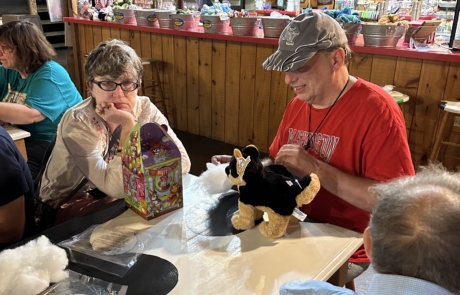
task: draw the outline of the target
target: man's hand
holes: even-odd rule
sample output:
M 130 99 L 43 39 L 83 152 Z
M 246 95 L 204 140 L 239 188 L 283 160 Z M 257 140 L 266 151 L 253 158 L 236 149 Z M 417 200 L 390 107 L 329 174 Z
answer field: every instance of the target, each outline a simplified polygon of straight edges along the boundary
M 320 164 L 318 160 L 312 156 L 301 146 L 291 144 L 287 144 L 282 146 L 277 155 L 275 159 L 275 163 L 283 165 L 292 173 L 298 177 L 303 177 L 312 173 L 318 174 L 320 169 Z
M 133 118 L 132 114 L 126 111 L 120 110 L 119 110 L 115 107 L 113 103 L 102 103 L 104 104 L 100 104 L 96 105 L 96 111 L 103 120 L 110 124 L 111 123 L 119 125 L 133 120 Z
M 233 156 L 225 155 L 216 155 L 211 158 L 211 162 L 216 165 L 220 164 L 229 163 L 232 157 Z
M 323 162 L 310 155 L 302 146 L 287 144 L 282 147 L 275 159 L 275 163 L 284 165 L 292 173 L 296 176 L 301 177 L 314 173 L 319 177 L 321 183 L 321 187 L 349 203 L 357 207 L 370 212 L 373 208 L 376 202 L 376 197 L 369 193 L 369 187 L 377 183 L 376 180 L 350 174 Z

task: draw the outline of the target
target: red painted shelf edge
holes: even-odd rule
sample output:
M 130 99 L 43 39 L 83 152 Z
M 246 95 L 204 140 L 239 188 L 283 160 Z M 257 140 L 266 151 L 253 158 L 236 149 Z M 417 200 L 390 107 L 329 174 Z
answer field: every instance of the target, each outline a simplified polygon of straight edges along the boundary
M 173 29 L 157 28 L 142 26 L 113 23 L 114 22 L 98 21 L 94 21 L 72 17 L 64 17 L 65 22 L 88 25 L 93 25 L 98 26 L 109 27 L 132 30 L 172 35 L 181 36 L 210 39 L 239 42 L 272 45 L 278 45 L 278 38 L 268 38 L 245 36 L 239 36 L 219 34 L 214 34 L 201 32 L 185 31 L 177 30 Z
M 238 36 L 218 34 L 213 34 L 201 32 L 181 31 L 180 30 L 156 28 L 143 26 L 129 25 L 103 21 L 94 21 L 72 17 L 64 17 L 64 21 L 71 23 L 109 27 L 132 30 L 182 36 L 228 41 L 272 45 L 278 45 L 278 38 L 268 38 L 244 36 Z M 454 53 L 448 54 L 444 53 L 422 52 L 407 48 L 399 45 L 394 48 L 370 47 L 364 46 L 361 35 L 357 43 L 358 44 L 350 45 L 351 51 L 358 53 L 381 55 L 390 56 L 409 58 L 430 60 L 439 61 L 460 63 L 460 53 Z
M 281 13 L 279 14 L 291 15 L 295 16 L 296 14 L 296 12 L 294 11 L 290 11 L 269 9 L 267 10 L 255 10 L 256 13 L 263 14 L 269 14 L 274 11 Z

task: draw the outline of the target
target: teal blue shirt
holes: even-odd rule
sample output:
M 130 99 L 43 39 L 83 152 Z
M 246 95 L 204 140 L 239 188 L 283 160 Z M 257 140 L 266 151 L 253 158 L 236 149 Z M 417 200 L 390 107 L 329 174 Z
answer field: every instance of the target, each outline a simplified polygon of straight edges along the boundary
M 82 99 L 66 70 L 59 64 L 54 61 L 48 61 L 33 73 L 29 74 L 26 79 L 22 79 L 18 71 L 4 68 L 0 65 L 0 96 L 3 102 L 23 104 L 37 110 L 43 114 L 46 118 L 42 121 L 26 125 L 18 125 L 16 126 L 31 133 L 31 137 L 25 140 L 31 140 L 51 141 L 57 130 L 57 126 L 66 110 L 76 104 L 82 101 Z

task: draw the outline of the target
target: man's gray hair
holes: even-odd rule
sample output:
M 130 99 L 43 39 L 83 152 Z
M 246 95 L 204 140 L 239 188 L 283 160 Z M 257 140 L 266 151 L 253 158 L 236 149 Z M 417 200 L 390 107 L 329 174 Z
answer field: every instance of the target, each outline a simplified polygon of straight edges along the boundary
M 115 80 L 124 74 L 127 74 L 128 76 L 136 81 L 141 81 L 143 72 L 143 67 L 142 62 L 134 50 L 124 42 L 116 39 L 106 41 L 102 42 L 88 55 L 85 68 L 86 81 L 92 81 L 97 76 L 109 76 Z
M 372 244 L 372 263 L 376 271 L 383 274 L 393 274 L 413 277 L 432 282 L 445 288 L 456 294 L 460 294 L 460 174 L 449 172 L 439 166 L 431 165 L 418 172 L 416 176 L 403 178 L 387 183 L 376 185 L 370 189 L 378 198 L 378 202 L 372 213 L 369 227 L 371 232 Z
M 344 64 L 347 65 L 349 64 L 352 58 L 352 51 L 348 44 L 349 43 L 346 43 L 341 45 L 332 47 L 326 50 L 323 51 L 326 52 L 332 52 L 340 48 L 342 48 L 344 52 L 345 56 L 344 59 Z

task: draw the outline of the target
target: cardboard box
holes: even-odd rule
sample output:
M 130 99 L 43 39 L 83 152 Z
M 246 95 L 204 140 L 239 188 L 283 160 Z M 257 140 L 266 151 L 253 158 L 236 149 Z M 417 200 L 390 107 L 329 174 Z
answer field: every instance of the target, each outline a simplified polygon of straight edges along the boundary
M 181 156 L 179 150 L 162 126 L 155 123 L 147 123 L 141 127 L 138 123 L 133 129 L 123 146 L 122 151 L 122 162 L 123 180 L 125 201 L 126 205 L 142 217 L 147 220 L 151 219 L 180 208 L 183 206 L 182 180 Z

